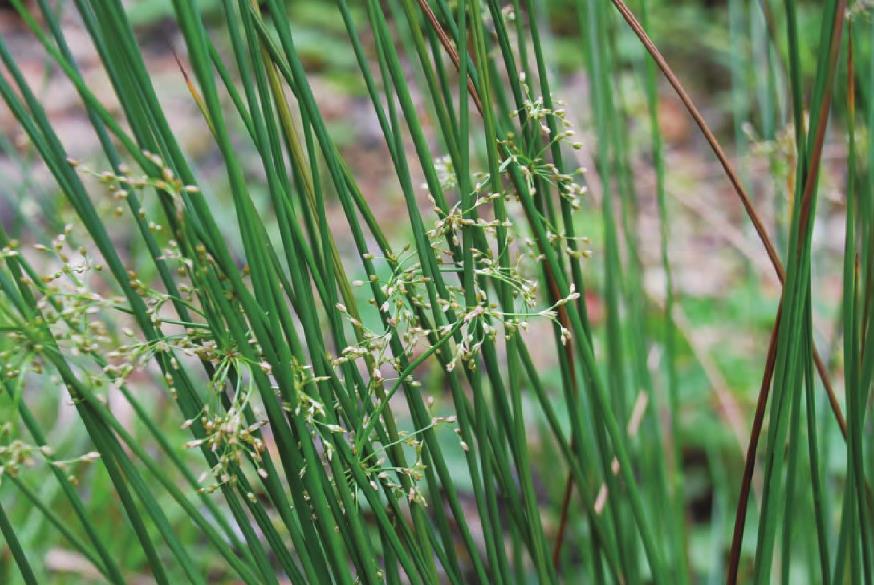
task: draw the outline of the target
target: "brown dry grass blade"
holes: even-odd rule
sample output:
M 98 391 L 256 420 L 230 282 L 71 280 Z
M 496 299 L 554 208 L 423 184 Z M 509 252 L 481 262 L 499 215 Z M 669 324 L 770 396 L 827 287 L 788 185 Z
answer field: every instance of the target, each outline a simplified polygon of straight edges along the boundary
M 210 116 L 203 98 L 174 48 L 168 42 L 168 47 L 174 58 L 190 94 L 196 105 L 203 116 L 212 134 L 216 133 Z

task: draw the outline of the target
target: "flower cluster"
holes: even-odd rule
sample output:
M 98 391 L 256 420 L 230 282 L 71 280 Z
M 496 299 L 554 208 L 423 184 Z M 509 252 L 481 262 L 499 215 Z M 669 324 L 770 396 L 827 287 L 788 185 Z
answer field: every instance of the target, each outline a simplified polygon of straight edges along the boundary
M 127 326 L 120 330 L 130 341 L 108 347 L 113 337 L 94 315 L 124 307 L 123 301 L 94 294 L 76 278 L 82 274 L 71 262 L 63 236 L 43 251 L 55 253 L 65 268 L 45 280 L 41 309 L 51 316 L 51 327 L 63 323 L 79 333 L 65 336 L 81 354 L 101 354 L 106 360 L 101 373 L 115 384 L 122 384 L 157 357 L 166 371 L 180 369 L 184 357 L 207 365 L 209 393 L 201 412 L 182 423 L 195 434 L 185 445 L 208 452 L 209 468 L 199 480 L 206 493 L 233 482 L 249 464 L 263 478 L 266 445 L 260 431 L 268 423 L 259 416 L 258 380 L 268 379 L 289 416 L 302 417 L 327 466 L 332 462 L 338 440 L 348 444 L 371 481 L 413 502 L 425 504 L 418 487 L 424 475 L 421 434 L 436 426 L 455 424 L 455 418 L 435 416 L 426 427 L 399 432 L 393 444 L 366 435 L 386 405 L 385 390 L 391 371 L 395 372 L 394 389 L 402 381 L 412 388 L 420 385 L 403 367 L 423 351 L 433 351 L 444 370 L 451 375 L 458 366 L 475 371 L 484 343 L 524 332 L 533 317 L 558 322 L 557 309 L 580 296 L 575 292 L 546 308 L 538 307 L 537 265 L 541 255 L 519 227 L 523 222 L 513 179 L 521 174 L 528 195 L 537 196 L 537 189 L 549 184 L 576 209 L 585 189 L 575 178 L 583 172 L 565 173 L 551 160 L 552 147 L 575 136 L 563 109 L 548 106 L 542 98 L 533 98 L 522 80 L 527 98 L 520 113 L 524 123 L 518 134 L 505 136 L 497 145 L 504 157 L 499 166 L 500 181 L 484 173 L 473 174 L 473 191 L 448 209 L 439 209 L 426 237 L 437 263 L 422 264 L 421 252 L 407 245 L 399 254 L 383 258 L 382 277 L 370 276 L 374 305 L 385 327 L 373 331 L 341 303 L 335 307 L 353 329 L 355 341 L 330 358 L 333 370 L 317 377 L 310 366 L 292 362 L 294 389 L 278 388 L 271 367 L 252 336 L 248 347 L 238 348 L 215 336 L 201 307 L 202 297 L 180 281 L 181 299 L 152 289 L 131 271 L 129 284 L 142 298 L 156 335 L 142 339 Z M 183 198 L 198 189 L 185 185 L 157 155 L 144 154 L 160 171 L 160 178 L 90 171 L 76 163 L 80 171 L 95 177 L 118 203 L 149 188 L 172 198 L 179 214 L 183 213 Z M 363 428 L 346 429 L 338 419 L 351 420 L 337 404 L 323 404 L 319 384 L 343 380 L 350 365 L 365 373 Z M 203 250 L 182 249 L 174 240 L 168 240 L 160 260 L 177 263 L 180 275 L 194 278 L 194 266 Z M 441 157 L 434 164 L 442 190 L 449 194 L 465 183 L 450 157 Z M 474 278 L 462 279 L 466 267 L 460 252 L 465 233 L 476 232 L 472 254 Z M 401 468 L 388 462 L 391 450 L 400 447 L 415 455 L 413 464 Z M 184 305 L 193 317 L 180 321 L 179 305 Z M 173 374 L 164 374 L 171 393 L 175 393 Z M 489 300 L 493 290 L 501 299 L 500 306 Z M 161 232 L 160 224 L 147 222 L 150 230 Z M 562 339 L 565 343 L 571 334 L 562 327 Z M 67 280 L 80 286 L 60 287 Z M 138 221 L 148 220 L 141 209 Z M 81 271 L 92 268 L 85 261 Z
M 124 304 L 119 299 L 97 292 L 90 281 L 94 275 L 102 270 L 102 265 L 92 260 L 86 248 L 71 245 L 72 226 L 68 226 L 47 245 L 37 244 L 32 247 L 41 270 L 37 273 L 35 269 L 23 269 L 25 258 L 24 251 L 17 242 L 11 242 L 1 254 L 10 265 L 14 262 L 26 294 L 36 304 L 31 308 L 24 309 L 21 302 L 17 306 L 4 294 L 0 303 L 0 312 L 2 348 L 0 352 L 0 373 L 8 379 L 17 379 L 20 385 L 27 374 L 42 374 L 49 350 L 73 358 L 73 363 L 84 364 L 80 357 L 105 353 L 113 344 L 112 324 L 117 324 L 118 320 L 107 315 Z M 101 381 L 93 379 L 95 371 L 85 368 L 81 372 L 99 386 Z
M 857 0 L 846 9 L 846 16 L 848 20 L 851 19 L 857 18 L 864 15 L 869 15 L 874 9 L 874 0 Z
M 78 476 L 74 473 L 81 467 L 97 461 L 100 457 L 99 453 L 92 451 L 76 457 L 62 460 L 55 458 L 52 448 L 46 445 L 41 447 L 32 445 L 14 437 L 14 426 L 8 422 L 0 425 L 0 481 L 5 476 L 17 478 L 23 468 L 34 466 L 38 457 L 45 459 L 48 463 L 67 474 L 67 480 L 74 484 L 78 483 Z
M 0 428 L 0 481 L 5 476 L 17 477 L 23 467 L 32 466 L 35 462 L 34 453 L 38 452 L 38 448 L 12 437 L 13 428 L 11 423 L 5 423 Z
M 573 209 L 580 209 L 581 197 L 587 193 L 587 188 L 577 182 L 576 177 L 585 175 L 585 169 L 577 168 L 573 173 L 561 172 L 555 163 L 547 161 L 547 155 L 554 145 L 569 142 L 574 150 L 581 150 L 583 143 L 575 139 L 576 133 L 571 122 L 567 118 L 567 113 L 561 100 L 556 100 L 557 107 L 546 107 L 542 97 L 532 97 L 523 71 L 520 75 L 521 85 L 525 98 L 519 112 L 523 125 L 520 138 L 510 132 L 500 143 L 506 155 L 501 165 L 502 173 L 513 167 L 519 170 L 524 178 L 530 195 L 537 195 L 536 180 L 540 179 L 546 183 L 556 185 L 562 197 L 569 201 Z M 532 139 L 531 132 L 537 132 L 541 135 Z
M 147 161 L 156 167 L 159 178 L 148 175 L 134 175 L 126 165 L 121 165 L 117 174 L 108 171 L 96 172 L 84 166 L 78 161 L 71 159 L 67 162 L 84 175 L 93 177 L 108 191 L 114 203 L 113 213 L 120 217 L 124 212 L 124 207 L 120 204 L 131 196 L 151 188 L 159 192 L 170 196 L 176 204 L 177 213 L 181 218 L 182 210 L 181 199 L 183 195 L 197 193 L 200 189 L 195 185 L 185 185 L 159 155 L 144 150 L 143 155 Z M 162 230 L 162 225 L 150 221 L 148 225 L 150 230 L 158 232 Z M 140 218 L 145 220 L 145 212 L 140 210 Z

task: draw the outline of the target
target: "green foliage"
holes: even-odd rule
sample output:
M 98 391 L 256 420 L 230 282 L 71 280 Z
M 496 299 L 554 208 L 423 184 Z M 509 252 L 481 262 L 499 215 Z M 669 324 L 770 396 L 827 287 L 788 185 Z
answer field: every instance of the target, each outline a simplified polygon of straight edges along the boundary
M 69 44 L 74 38 L 48 0 L 12 1 L 50 63 L 74 88 L 101 149 L 100 156 L 76 161 L 6 39 L 0 39 L 0 96 L 32 149 L 26 159 L 0 143 L 29 179 L 31 156 L 42 162 L 65 202 L 56 209 L 31 192 L 17 199 L 18 225 L 0 227 L 0 530 L 7 545 L 3 582 L 312 583 L 689 583 L 703 581 L 867 583 L 872 579 L 871 429 L 866 419 L 874 370 L 874 206 L 874 62 L 870 14 L 843 1 L 731 3 L 725 22 L 707 22 L 707 44 L 725 69 L 735 147 L 768 156 L 767 179 L 789 204 L 775 221 L 779 256 L 752 203 L 747 208 L 782 285 L 779 303 L 753 282 L 706 301 L 682 294 L 671 257 L 675 213 L 659 71 L 672 76 L 643 31 L 659 42 L 703 18 L 700 7 L 686 3 L 674 19 L 670 3 L 635 2 L 630 16 L 623 1 L 439 0 L 139 2 L 128 10 L 121 0 L 75 0 L 71 6 L 97 53 L 117 106 L 94 90 Z M 840 363 L 827 370 L 814 316 L 835 309 L 819 299 L 814 274 L 819 187 L 829 130 L 847 150 L 842 297 L 831 320 L 840 320 Z M 209 163 L 186 151 L 135 31 L 134 26 L 178 26 L 182 75 L 209 137 Z M 388 193 L 374 193 L 352 161 L 354 111 L 332 118 L 324 103 L 338 87 L 366 102 L 392 175 Z M 738 344 L 709 355 L 687 326 L 687 317 L 702 327 L 727 327 Z M 584 68 L 589 98 L 565 103 L 562 72 Z M 751 177 L 735 174 L 703 119 L 701 125 L 742 200 Z M 642 233 L 648 200 L 657 218 L 657 251 L 646 250 Z M 662 275 L 655 292 L 645 276 L 649 256 Z M 760 396 L 732 392 L 761 375 Z M 644 185 L 637 176 L 645 156 L 655 181 Z M 382 217 L 380 200 L 393 198 L 391 216 Z

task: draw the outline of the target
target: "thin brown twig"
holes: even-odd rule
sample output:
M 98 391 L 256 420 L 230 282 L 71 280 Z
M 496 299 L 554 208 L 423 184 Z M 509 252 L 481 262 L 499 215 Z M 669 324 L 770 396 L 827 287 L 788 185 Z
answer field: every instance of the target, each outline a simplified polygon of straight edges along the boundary
M 552 562 L 557 569 L 560 561 L 560 555 L 563 541 L 564 541 L 569 518 L 570 501 L 572 496 L 574 483 L 570 473 L 565 483 L 565 485 L 562 502 L 560 521 L 552 553 Z
M 560 557 L 560 552 L 569 519 L 569 511 L 573 488 L 572 472 L 568 472 L 565 488 L 559 526 L 552 553 L 553 565 L 558 568 Z M 578 391 L 574 355 L 570 344 L 565 344 L 564 348 L 568 369 L 569 384 L 575 395 Z M 552 298 L 557 301 L 561 295 L 549 264 L 544 264 L 548 283 Z M 558 309 L 558 318 L 562 326 L 569 331 L 570 323 L 566 308 L 563 304 Z M 576 447 L 575 443 L 577 439 L 575 432 L 571 438 L 571 450 Z
M 441 24 L 426 0 L 417 0 L 420 8 L 428 20 L 430 25 L 437 35 L 440 41 L 453 63 L 457 71 L 460 70 L 460 58 L 459 53 L 448 34 Z M 475 86 L 471 77 L 466 80 L 469 93 L 474 102 L 477 109 L 482 116 L 483 111 L 483 106 Z
M 751 488 L 755 461 L 755 455 L 763 424 L 776 357 L 777 336 L 782 314 L 782 300 L 781 300 L 771 335 L 764 373 L 758 396 L 757 405 L 747 449 L 738 505 L 736 515 L 729 561 L 727 583 L 733 585 L 737 583 L 740 550 Z

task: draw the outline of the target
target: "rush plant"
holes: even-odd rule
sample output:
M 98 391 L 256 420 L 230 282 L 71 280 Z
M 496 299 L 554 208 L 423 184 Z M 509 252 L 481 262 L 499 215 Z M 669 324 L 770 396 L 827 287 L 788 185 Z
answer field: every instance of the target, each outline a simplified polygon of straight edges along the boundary
M 345 156 L 301 55 L 297 23 L 284 0 L 219 0 L 204 14 L 200 2 L 172 0 L 172 25 L 179 37 L 180 78 L 202 118 L 223 178 L 210 182 L 179 140 L 122 0 L 11 1 L 52 71 L 73 87 L 102 152 L 85 158 L 65 145 L 6 39 L 0 39 L 0 94 L 27 144 L 21 169 L 47 169 L 63 199 L 64 217 L 45 206 L 27 229 L 0 228 L 0 529 L 18 571 L 0 577 L 11 582 L 304 583 L 691 583 L 696 582 L 871 583 L 874 552 L 870 399 L 874 369 L 874 147 L 874 21 L 867 6 L 842 0 L 730 2 L 731 39 L 750 39 L 756 60 L 734 51 L 729 68 L 738 162 L 727 152 L 660 50 L 651 21 L 675 2 L 604 0 L 330 0 L 318 8 L 337 17 L 392 170 L 398 210 L 385 217 Z M 761 387 L 741 419 L 744 455 L 719 435 L 703 440 L 683 425 L 701 414 L 726 429 L 733 397 L 720 395 L 721 415 L 682 394 L 700 359 L 676 317 L 683 304 L 672 278 L 672 201 L 660 103 L 669 92 L 680 98 L 749 219 L 781 285 L 769 346 L 754 356 Z M 838 144 L 844 154 L 842 295 L 837 307 L 821 308 L 816 273 L 818 201 L 826 143 Z M 777 171 L 781 151 L 772 147 L 768 183 L 786 205 L 773 230 L 757 208 L 763 201 L 742 165 L 744 118 L 754 111 L 762 143 L 776 145 L 780 128 L 790 128 L 787 181 Z M 570 44 L 589 80 L 586 98 L 563 86 L 551 24 L 557 16 L 571 23 Z M 692 517 L 690 443 L 707 454 L 714 511 L 703 529 Z M 69 45 L 71 21 L 86 34 L 115 96 L 98 97 Z M 648 286 L 641 227 L 647 201 L 654 201 L 661 284 Z M 832 311 L 840 323 L 839 360 L 826 352 L 813 318 Z M 77 560 L 74 578 L 49 566 L 59 550 Z M 640 121 L 625 102 L 628 78 L 643 96 Z M 818 35 L 803 35 L 799 17 L 821 24 Z M 639 121 L 645 129 L 645 145 L 633 142 Z M 593 298 L 603 305 L 603 315 L 589 315 Z M 638 180 L 644 166 L 655 182 Z

